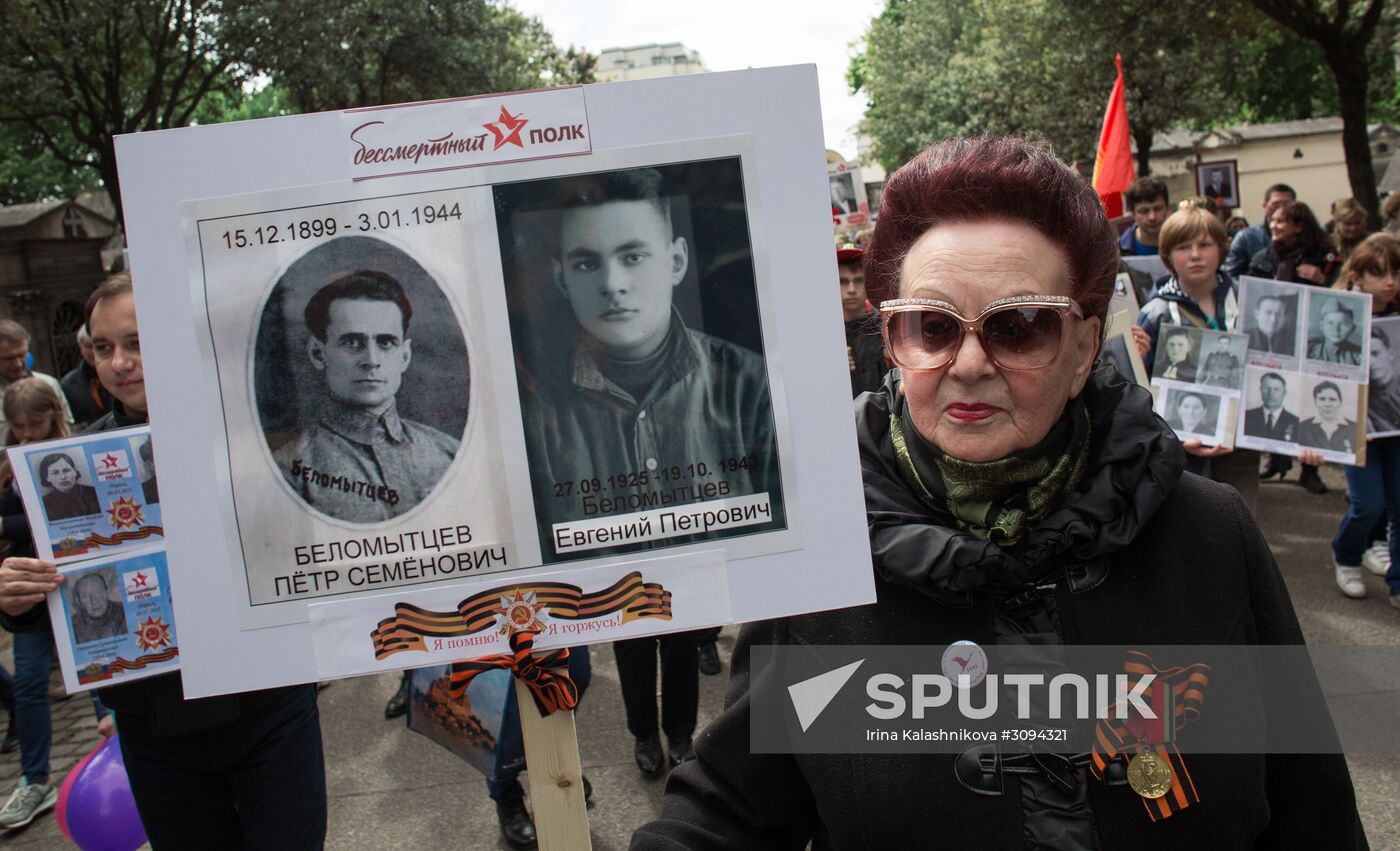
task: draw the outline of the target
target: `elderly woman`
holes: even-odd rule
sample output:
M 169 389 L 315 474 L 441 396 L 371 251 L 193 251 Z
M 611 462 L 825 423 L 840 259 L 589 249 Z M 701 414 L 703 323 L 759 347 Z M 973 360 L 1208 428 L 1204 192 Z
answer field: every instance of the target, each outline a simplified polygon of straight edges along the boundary
M 1351 196 L 1337 200 L 1332 206 L 1333 226 L 1332 243 L 1341 261 L 1345 262 L 1355 248 L 1367 235 L 1368 214 L 1366 209 Z
M 1091 777 L 1081 757 L 1027 773 L 998 772 L 992 787 L 975 793 L 959 784 L 954 754 L 780 754 L 751 752 L 750 648 L 756 645 L 890 644 L 927 646 L 933 660 L 952 642 L 1114 644 L 1302 643 L 1302 636 L 1270 551 L 1234 490 L 1182 472 L 1183 453 L 1143 389 L 1094 362 L 1118 264 L 1113 237 L 1094 189 L 1050 152 L 1015 139 L 954 139 L 927 149 L 889 178 L 866 267 L 896 365 L 881 393 L 861 396 L 856 414 L 878 600 L 874 605 L 749 624 L 736 648 L 726 708 L 696 743 L 698 759 L 672 772 L 660 818 L 635 834 L 632 848 L 1028 848 L 1250 847 L 1288 841 L 1303 847 L 1361 847 L 1365 842 L 1342 756 L 1193 756 L 1190 771 L 1201 800 L 1166 823 L 1153 823 L 1135 792 Z

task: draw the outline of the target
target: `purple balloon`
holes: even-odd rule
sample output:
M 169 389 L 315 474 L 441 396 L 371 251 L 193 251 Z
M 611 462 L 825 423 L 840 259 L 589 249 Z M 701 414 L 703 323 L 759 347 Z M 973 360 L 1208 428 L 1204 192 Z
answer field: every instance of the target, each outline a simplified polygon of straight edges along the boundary
M 139 816 L 126 772 L 117 735 L 113 735 L 104 742 L 81 769 L 70 790 L 66 810 L 68 826 L 74 844 L 83 851 L 133 851 L 146 843 L 147 839 Z

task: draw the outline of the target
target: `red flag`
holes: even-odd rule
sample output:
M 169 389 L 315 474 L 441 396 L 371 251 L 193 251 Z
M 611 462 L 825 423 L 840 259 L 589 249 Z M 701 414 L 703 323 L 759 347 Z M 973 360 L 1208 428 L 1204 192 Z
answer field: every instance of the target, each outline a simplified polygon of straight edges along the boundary
M 1121 195 L 1134 180 L 1133 159 L 1130 144 L 1130 137 L 1124 90 L 1121 54 L 1116 54 L 1115 59 L 1117 70 L 1117 77 L 1108 102 L 1098 145 L 1092 183 L 1110 218 L 1124 214 Z

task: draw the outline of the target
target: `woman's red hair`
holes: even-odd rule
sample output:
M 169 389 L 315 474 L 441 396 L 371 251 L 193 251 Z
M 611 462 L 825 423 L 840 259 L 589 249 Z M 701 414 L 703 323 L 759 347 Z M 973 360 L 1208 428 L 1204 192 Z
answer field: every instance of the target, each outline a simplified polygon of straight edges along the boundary
M 992 220 L 1018 221 L 1031 225 L 1065 253 L 1071 293 L 1087 315 L 1105 318 L 1119 264 L 1118 246 L 1098 196 L 1087 180 L 1044 147 L 1015 137 L 967 137 L 944 140 L 924 150 L 890 177 L 882 194 L 878 222 L 864 259 L 868 293 L 875 302 L 898 297 L 902 265 L 910 247 L 930 228 L 940 224 Z

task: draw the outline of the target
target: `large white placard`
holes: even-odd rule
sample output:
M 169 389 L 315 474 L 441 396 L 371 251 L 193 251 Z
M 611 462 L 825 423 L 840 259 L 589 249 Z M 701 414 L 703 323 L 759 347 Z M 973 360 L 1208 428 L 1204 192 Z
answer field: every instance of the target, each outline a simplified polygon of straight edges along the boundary
M 845 391 L 838 299 L 812 300 L 811 281 L 831 277 L 829 225 L 819 216 L 824 157 L 814 68 L 795 67 L 585 87 L 587 148 L 556 158 L 351 180 L 344 114 L 321 114 L 121 137 L 118 146 L 153 429 L 158 441 L 170 577 L 181 598 L 179 622 L 186 694 L 195 697 L 362 672 L 317 659 L 307 610 L 312 601 L 326 624 L 382 599 L 390 617 L 404 599 L 463 599 L 487 587 L 634 564 L 717 551 L 725 561 L 725 582 L 697 582 L 703 570 L 667 589 L 674 625 L 742 621 L 872 602 L 874 594 L 852 420 Z M 629 454 L 589 440 L 601 429 L 550 394 L 550 381 L 589 389 L 590 339 L 611 353 L 631 339 L 612 332 L 646 309 L 621 303 L 591 313 L 585 281 L 615 255 L 624 267 L 639 264 L 648 250 L 600 251 L 595 240 L 617 222 L 574 214 L 576 182 L 655 173 L 668 223 L 658 257 L 670 270 L 665 362 L 709 365 L 709 397 L 686 393 L 674 404 L 637 399 Z M 527 93 L 494 98 L 513 123 L 551 112 Z M 683 432 L 695 435 L 676 458 L 663 452 Z M 427 133 L 407 106 L 398 124 Z M 331 452 L 342 438 L 374 450 Z M 383 442 L 421 450 L 396 456 Z

